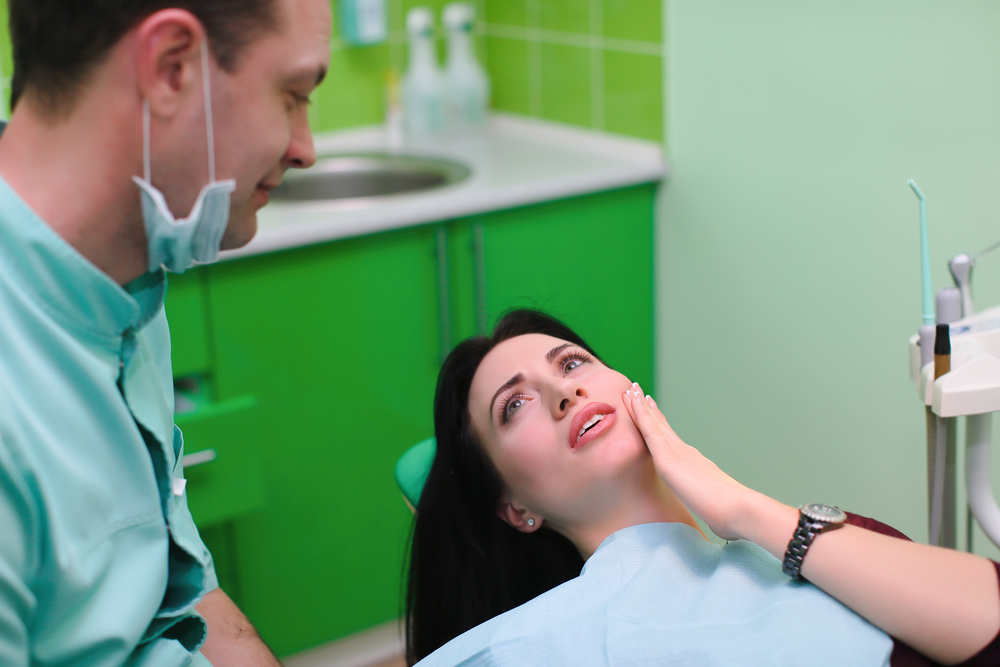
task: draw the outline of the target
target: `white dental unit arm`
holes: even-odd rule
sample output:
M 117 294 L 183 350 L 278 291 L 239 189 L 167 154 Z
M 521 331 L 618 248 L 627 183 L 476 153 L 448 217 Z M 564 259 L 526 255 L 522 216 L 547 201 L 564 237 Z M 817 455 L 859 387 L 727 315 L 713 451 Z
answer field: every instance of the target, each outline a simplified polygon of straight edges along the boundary
M 988 251 L 971 258 L 966 255 L 958 255 L 949 264 L 960 292 L 953 295 L 954 312 L 963 316 L 958 320 L 942 316 L 941 292 L 938 301 L 938 322 L 950 323 L 951 360 L 950 371 L 935 380 L 933 355 L 921 354 L 920 335 L 915 335 L 909 339 L 910 375 L 917 385 L 919 396 L 938 418 L 966 417 L 966 450 L 965 469 L 968 500 L 972 515 L 992 542 L 1000 548 L 1000 510 L 990 486 L 991 413 L 1000 411 L 1000 306 L 974 314 L 969 291 L 970 272 L 976 258 Z M 934 524 L 936 510 L 939 521 L 954 522 L 955 517 L 940 519 L 942 508 L 948 507 L 941 489 L 946 487 L 943 453 L 938 453 L 937 465 L 931 464 L 929 491 L 931 498 L 931 543 L 940 543 L 940 530 L 936 538 Z M 931 362 L 921 364 L 928 356 Z

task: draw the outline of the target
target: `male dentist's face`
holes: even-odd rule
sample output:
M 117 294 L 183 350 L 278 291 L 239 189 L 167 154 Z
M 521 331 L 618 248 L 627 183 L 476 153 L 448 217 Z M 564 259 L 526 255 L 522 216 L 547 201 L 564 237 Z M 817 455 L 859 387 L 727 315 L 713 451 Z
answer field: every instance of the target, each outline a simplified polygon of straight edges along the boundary
M 229 224 L 222 242 L 222 249 L 241 247 L 251 240 L 257 229 L 256 212 L 268 202 L 269 191 L 277 185 L 288 168 L 305 168 L 315 163 L 315 152 L 307 115 L 308 98 L 326 73 L 330 56 L 331 13 L 329 0 L 278 0 L 279 30 L 265 32 L 246 47 L 234 74 L 225 73 L 213 63 L 213 103 L 217 158 L 217 180 L 235 178 L 237 186 L 233 194 Z

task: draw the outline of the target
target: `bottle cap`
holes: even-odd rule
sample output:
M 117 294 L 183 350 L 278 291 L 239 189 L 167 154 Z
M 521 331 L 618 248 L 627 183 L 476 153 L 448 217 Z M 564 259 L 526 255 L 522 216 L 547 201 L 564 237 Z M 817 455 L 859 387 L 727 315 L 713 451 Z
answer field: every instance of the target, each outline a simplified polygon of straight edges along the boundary
M 473 26 L 474 16 L 474 9 L 470 4 L 462 2 L 456 2 L 448 5 L 444 8 L 442 18 L 445 27 L 450 30 L 471 30 Z
M 434 18 L 432 13 L 427 7 L 413 7 L 407 14 L 406 20 L 407 32 L 411 35 L 425 35 L 433 33 L 434 25 Z

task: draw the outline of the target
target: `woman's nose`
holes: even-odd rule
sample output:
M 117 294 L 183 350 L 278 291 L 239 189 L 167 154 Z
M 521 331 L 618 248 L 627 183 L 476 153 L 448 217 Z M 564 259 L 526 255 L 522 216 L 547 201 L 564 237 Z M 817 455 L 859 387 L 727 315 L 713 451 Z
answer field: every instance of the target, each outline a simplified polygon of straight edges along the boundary
M 555 387 L 552 404 L 553 414 L 556 418 L 562 418 L 567 414 L 570 408 L 586 397 L 587 394 L 585 389 L 581 384 L 569 379 L 565 379 Z

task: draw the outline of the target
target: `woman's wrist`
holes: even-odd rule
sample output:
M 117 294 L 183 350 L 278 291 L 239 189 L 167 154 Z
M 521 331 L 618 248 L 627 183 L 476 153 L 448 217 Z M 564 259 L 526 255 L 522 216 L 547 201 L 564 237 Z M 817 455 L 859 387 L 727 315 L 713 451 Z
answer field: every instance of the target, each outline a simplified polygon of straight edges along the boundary
M 782 559 L 798 523 L 798 510 L 752 490 L 745 498 L 734 522 L 734 532 L 742 539 L 754 542 L 768 551 L 777 558 Z

